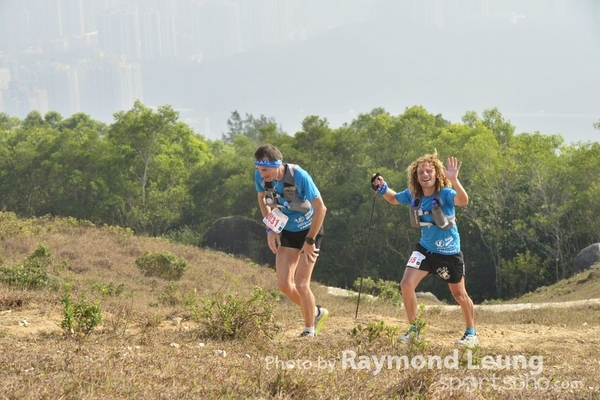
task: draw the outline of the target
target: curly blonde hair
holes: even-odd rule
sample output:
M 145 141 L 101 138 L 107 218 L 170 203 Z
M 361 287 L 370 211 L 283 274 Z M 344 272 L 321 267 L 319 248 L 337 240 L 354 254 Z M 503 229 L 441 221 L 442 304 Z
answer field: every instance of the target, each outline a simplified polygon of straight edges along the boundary
M 407 170 L 409 186 L 409 189 L 414 198 L 421 197 L 423 196 L 423 191 L 421 186 L 418 181 L 418 169 L 423 163 L 428 162 L 434 168 L 436 179 L 435 187 L 436 191 L 440 191 L 444 187 L 452 187 L 451 182 L 446 178 L 442 161 L 438 159 L 436 150 L 433 154 L 426 154 L 420 157 L 410 164 Z

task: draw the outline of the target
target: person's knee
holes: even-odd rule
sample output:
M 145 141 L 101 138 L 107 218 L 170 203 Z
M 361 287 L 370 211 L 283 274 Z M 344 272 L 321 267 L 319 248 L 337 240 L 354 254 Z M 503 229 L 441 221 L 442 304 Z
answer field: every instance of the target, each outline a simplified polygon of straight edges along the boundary
M 407 280 L 405 280 L 403 279 L 400 284 L 400 287 L 401 293 L 414 293 L 416 288 L 416 285 L 413 283 Z
M 278 289 L 285 294 L 291 294 L 294 288 L 292 284 L 288 282 L 278 282 Z
M 460 291 L 458 292 L 453 292 L 453 296 L 457 303 L 462 304 L 468 303 L 471 300 L 466 292 L 467 291 Z
M 301 294 L 310 291 L 310 282 L 306 281 L 299 281 L 295 283 L 296 290 Z

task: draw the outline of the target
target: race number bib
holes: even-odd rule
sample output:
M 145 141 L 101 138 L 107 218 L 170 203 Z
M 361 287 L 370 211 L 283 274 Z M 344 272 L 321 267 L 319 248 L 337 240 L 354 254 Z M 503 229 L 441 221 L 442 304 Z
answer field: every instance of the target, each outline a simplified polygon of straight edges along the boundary
M 289 218 L 281 211 L 277 208 L 274 208 L 263 220 L 264 224 L 273 231 L 279 234 L 284 228 Z
M 420 266 L 422 261 L 427 257 L 421 253 L 417 251 L 413 251 L 408 261 L 407 266 L 408 267 L 419 269 Z

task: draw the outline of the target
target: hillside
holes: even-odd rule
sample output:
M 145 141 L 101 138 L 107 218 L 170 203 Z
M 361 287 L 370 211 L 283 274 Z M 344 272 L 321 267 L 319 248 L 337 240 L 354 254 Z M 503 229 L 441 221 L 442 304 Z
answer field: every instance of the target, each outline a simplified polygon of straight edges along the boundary
M 529 398 L 540 399 L 600 399 L 600 360 L 597 350 L 600 343 L 600 304 L 567 308 L 494 312 L 483 309 L 476 311 L 476 325 L 482 346 L 470 352 L 456 351 L 453 343 L 463 331 L 460 311 L 430 305 L 420 316 L 427 323 L 422 342 L 414 346 L 398 345 L 394 338 L 406 328 L 403 309 L 390 303 L 362 298 L 357 319 L 355 299 L 328 295 L 325 286 L 312 285 L 318 301 L 329 309 L 332 315 L 320 336 L 312 340 L 297 337 L 301 326 L 298 308 L 276 295 L 274 270 L 221 253 L 134 235 L 129 231 L 112 227 L 100 227 L 68 219 L 42 218 L 22 221 L 7 213 L 0 213 L 0 268 L 7 269 L 26 262 L 42 246 L 52 252 L 52 262 L 46 266 L 53 280 L 61 283 L 57 290 L 19 290 L 0 282 L 0 381 L 0 398 L 36 399 L 41 398 L 263 398 L 365 399 L 370 398 L 469 399 Z M 247 307 L 254 286 L 263 288 L 274 302 L 273 316 L 279 330 L 269 339 L 260 330 L 234 340 L 219 340 L 202 334 L 208 318 L 199 321 L 193 309 L 214 301 L 225 309 L 241 298 Z M 66 284 L 71 286 L 72 298 L 99 302 L 103 321 L 88 335 L 66 335 L 61 326 L 65 319 L 65 307 L 61 300 Z M 172 281 L 142 275 L 135 262 L 147 252 L 171 254 L 186 261 L 188 267 L 179 280 Z M 586 293 L 596 293 L 587 285 L 598 284 L 596 268 L 587 276 L 566 284 L 573 293 L 584 286 Z M 402 368 L 389 364 L 377 368 L 376 362 L 394 357 L 406 357 L 412 364 Z M 439 367 L 418 364 L 436 357 L 451 361 Z M 508 365 L 489 360 L 514 360 Z
M 600 264 L 597 264 L 588 270 L 579 273 L 567 279 L 562 280 L 550 286 L 541 287 L 530 293 L 525 294 L 524 296 L 511 302 L 521 303 L 522 302 L 541 302 L 572 301 L 592 299 L 600 299 Z

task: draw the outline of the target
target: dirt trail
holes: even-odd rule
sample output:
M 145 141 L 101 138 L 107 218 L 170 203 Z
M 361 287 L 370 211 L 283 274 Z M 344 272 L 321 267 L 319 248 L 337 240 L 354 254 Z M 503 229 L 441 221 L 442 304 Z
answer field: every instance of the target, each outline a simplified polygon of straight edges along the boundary
M 516 311 L 532 309 L 549 308 L 565 308 L 589 305 L 596 305 L 600 304 L 600 298 L 596 298 L 594 299 L 590 299 L 573 301 L 551 302 L 529 303 L 509 303 L 499 304 L 475 305 L 475 310 L 504 312 L 507 311 Z M 329 295 L 344 297 L 355 296 L 356 292 L 349 291 L 349 290 L 332 287 L 328 287 L 327 290 Z M 426 305 L 426 308 L 438 308 L 444 311 L 452 311 L 460 309 L 458 305 L 446 305 L 438 304 L 431 305 Z M 362 297 L 373 298 L 373 296 L 363 294 Z
M 570 355 L 574 357 L 580 356 L 588 358 L 591 353 L 596 353 L 600 342 L 600 326 L 594 321 L 598 318 L 591 316 L 589 321 L 581 321 L 581 325 L 574 327 L 568 327 L 564 324 L 552 325 L 533 323 L 516 323 L 512 324 L 487 322 L 476 324 L 483 351 L 500 351 L 504 350 L 521 351 L 532 351 L 548 353 L 564 353 L 565 348 L 570 349 Z M 475 305 L 475 313 L 484 311 L 493 312 L 507 312 L 525 310 L 533 310 L 547 308 L 560 308 L 579 307 L 589 305 L 600 305 L 600 298 L 586 300 L 554 302 Z M 457 337 L 457 332 L 441 324 L 430 324 L 427 329 L 427 340 L 444 347 L 452 346 Z M 327 331 L 328 335 L 344 334 L 357 324 L 354 319 L 338 317 L 334 327 L 328 324 Z M 452 318 L 462 319 L 459 305 L 428 304 L 424 308 L 432 310 L 439 310 L 446 314 L 452 314 Z M 369 316 L 374 320 L 384 320 L 385 324 L 403 326 L 407 325 L 402 311 L 397 318 L 393 318 L 381 316 Z M 328 287 L 328 294 L 338 296 L 351 296 L 357 294 L 350 292 L 345 293 L 342 289 L 333 290 Z
M 600 327 L 592 322 L 582 321 L 582 325 L 575 330 L 562 325 L 518 324 L 487 323 L 478 325 L 478 333 L 482 341 L 482 347 L 495 347 L 499 344 L 512 350 L 519 350 L 535 348 L 546 351 L 571 347 L 575 356 L 578 352 L 582 355 L 589 351 L 589 346 L 596 348 L 600 345 Z M 15 338 L 39 335 L 44 332 L 61 332 L 60 322 L 63 316 L 58 313 L 51 313 L 35 308 L 0 311 L 0 334 Z M 500 312 L 547 308 L 561 308 L 600 304 L 600 299 L 591 299 L 587 300 L 559 302 L 476 305 L 474 311 L 489 311 Z M 345 335 L 357 324 L 354 318 L 336 316 L 331 318 L 323 335 L 332 338 L 338 335 Z M 453 343 L 457 338 L 455 332 L 440 324 L 432 324 L 428 329 L 428 340 L 444 345 Z M 369 315 L 367 319 L 384 320 L 386 324 L 402 326 L 406 324 L 403 314 L 399 313 L 396 318 L 387 316 Z M 439 309 L 443 312 L 459 315 L 459 305 L 426 305 L 430 309 Z M 161 327 L 173 328 L 167 320 Z M 297 333 L 295 329 L 290 331 L 291 337 L 295 337 Z
M 600 299 L 589 299 L 585 300 L 572 301 L 558 302 L 528 303 L 503 304 L 475 305 L 475 310 L 503 312 L 504 311 L 516 311 L 532 309 L 551 308 L 565 308 L 589 305 L 600 305 Z M 438 307 L 445 311 L 459 310 L 459 305 L 430 305 L 425 307 L 427 308 Z

